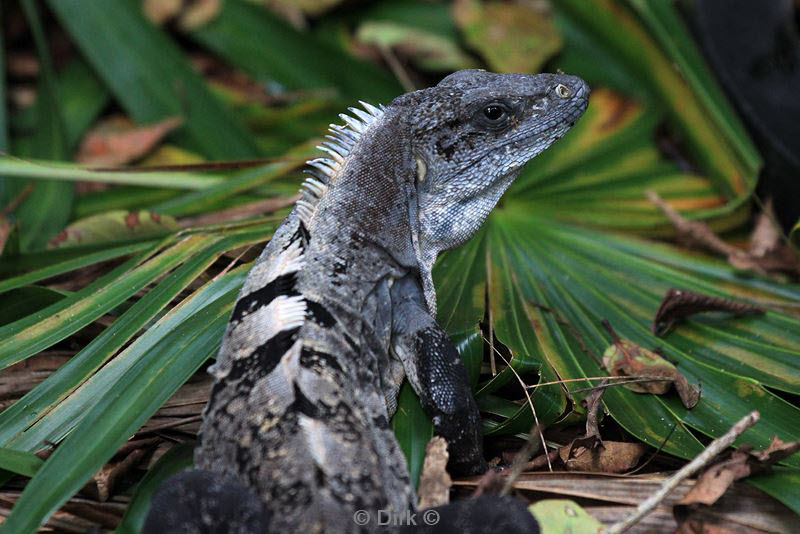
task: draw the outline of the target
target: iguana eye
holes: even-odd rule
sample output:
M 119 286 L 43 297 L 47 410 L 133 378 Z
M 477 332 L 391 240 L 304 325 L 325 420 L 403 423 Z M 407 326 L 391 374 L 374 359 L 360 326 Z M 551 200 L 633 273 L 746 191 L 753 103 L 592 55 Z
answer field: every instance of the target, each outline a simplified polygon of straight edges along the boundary
M 483 109 L 483 113 L 486 119 L 492 122 L 497 122 L 503 119 L 506 113 L 505 109 L 501 106 L 497 104 L 492 104 L 487 106 Z
M 558 96 L 562 98 L 567 98 L 571 96 L 572 96 L 572 90 L 568 87 L 562 84 L 558 84 L 555 88 L 555 91 Z

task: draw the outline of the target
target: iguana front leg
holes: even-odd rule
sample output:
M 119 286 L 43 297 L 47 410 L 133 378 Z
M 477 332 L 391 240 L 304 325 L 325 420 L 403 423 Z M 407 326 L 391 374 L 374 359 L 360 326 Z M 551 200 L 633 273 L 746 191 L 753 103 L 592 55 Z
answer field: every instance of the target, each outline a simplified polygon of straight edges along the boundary
M 407 377 L 420 399 L 424 409 L 433 421 L 435 432 L 448 441 L 450 457 L 449 468 L 460 474 L 476 474 L 484 472 L 487 468 L 483 455 L 479 410 L 472 395 L 466 371 L 456 349 L 446 334 L 429 314 L 424 295 L 416 276 L 408 275 L 394 283 L 391 291 L 392 307 L 392 351 L 402 361 Z

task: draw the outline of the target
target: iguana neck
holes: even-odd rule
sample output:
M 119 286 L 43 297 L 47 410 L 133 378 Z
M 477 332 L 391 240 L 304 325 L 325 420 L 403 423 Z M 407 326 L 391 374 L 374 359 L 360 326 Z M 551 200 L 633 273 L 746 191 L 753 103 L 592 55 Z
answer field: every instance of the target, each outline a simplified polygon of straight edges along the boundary
M 308 224 L 309 233 L 316 239 L 323 239 L 332 232 L 358 234 L 359 241 L 369 243 L 387 252 L 399 265 L 411 269 L 417 268 L 418 258 L 413 243 L 414 221 L 409 219 L 409 211 L 415 202 L 414 191 L 415 167 L 413 155 L 399 113 L 387 112 L 369 124 L 335 171 L 329 176 L 328 189 L 324 196 L 320 199 Z

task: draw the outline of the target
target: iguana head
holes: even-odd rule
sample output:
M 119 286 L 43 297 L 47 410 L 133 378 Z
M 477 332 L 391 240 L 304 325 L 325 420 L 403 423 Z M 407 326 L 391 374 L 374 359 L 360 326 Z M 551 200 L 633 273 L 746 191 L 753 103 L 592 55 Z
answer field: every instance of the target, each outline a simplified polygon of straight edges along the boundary
M 429 307 L 436 306 L 430 270 L 439 252 L 459 245 L 475 233 L 524 165 L 562 136 L 584 112 L 588 103 L 589 89 L 585 82 L 577 77 L 558 74 L 498 74 L 477 70 L 458 71 L 445 78 L 437 86 L 400 97 L 392 104 L 410 111 L 406 118 L 417 168 L 415 188 L 418 225 L 415 234 L 418 258 Z

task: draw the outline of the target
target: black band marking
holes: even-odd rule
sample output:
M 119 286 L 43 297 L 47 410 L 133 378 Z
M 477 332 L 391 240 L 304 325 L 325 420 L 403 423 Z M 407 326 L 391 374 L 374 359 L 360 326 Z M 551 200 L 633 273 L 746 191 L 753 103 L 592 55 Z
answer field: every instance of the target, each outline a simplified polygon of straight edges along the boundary
M 247 315 L 269 304 L 277 297 L 282 295 L 287 296 L 296 296 L 300 294 L 295 290 L 297 272 L 291 272 L 277 277 L 261 288 L 253 292 L 243 296 L 237 303 L 233 312 L 231 322 L 239 322 Z

